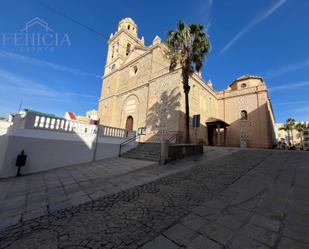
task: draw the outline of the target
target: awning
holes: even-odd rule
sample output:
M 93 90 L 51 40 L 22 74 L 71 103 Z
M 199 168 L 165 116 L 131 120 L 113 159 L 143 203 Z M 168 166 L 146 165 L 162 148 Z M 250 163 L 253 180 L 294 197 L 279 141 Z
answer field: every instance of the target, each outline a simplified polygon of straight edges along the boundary
M 206 125 L 209 126 L 213 126 L 217 127 L 218 125 L 222 128 L 225 128 L 229 126 L 229 124 L 228 124 L 224 121 L 220 119 L 214 118 L 210 118 L 206 121 Z

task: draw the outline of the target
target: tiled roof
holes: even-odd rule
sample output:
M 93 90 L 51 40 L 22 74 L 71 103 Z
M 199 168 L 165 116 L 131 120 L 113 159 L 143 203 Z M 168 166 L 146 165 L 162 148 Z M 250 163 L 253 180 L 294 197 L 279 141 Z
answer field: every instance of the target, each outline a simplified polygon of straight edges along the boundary
M 68 112 L 68 114 L 71 120 L 76 120 L 76 117 L 74 113 L 72 112 Z

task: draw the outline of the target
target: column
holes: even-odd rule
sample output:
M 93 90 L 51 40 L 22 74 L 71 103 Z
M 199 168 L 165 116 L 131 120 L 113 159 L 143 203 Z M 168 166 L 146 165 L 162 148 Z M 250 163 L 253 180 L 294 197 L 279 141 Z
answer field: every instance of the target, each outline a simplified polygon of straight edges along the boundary
M 217 146 L 221 146 L 221 142 L 220 131 L 220 124 L 217 124 Z
M 226 138 L 227 132 L 227 128 L 225 126 L 224 131 L 224 146 L 226 146 Z

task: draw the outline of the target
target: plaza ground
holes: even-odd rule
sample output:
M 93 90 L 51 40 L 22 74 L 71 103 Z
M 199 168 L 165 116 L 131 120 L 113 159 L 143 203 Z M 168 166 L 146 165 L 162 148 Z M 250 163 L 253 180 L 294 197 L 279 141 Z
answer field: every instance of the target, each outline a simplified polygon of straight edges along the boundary
M 309 248 L 309 153 L 293 151 L 253 150 L 243 150 L 223 148 L 206 148 L 206 153 L 201 157 L 184 160 L 161 166 L 145 161 L 126 159 L 121 158 L 59 169 L 23 177 L 0 180 L 1 199 L 0 212 L 1 231 L 0 236 L 0 248 L 141 248 L 145 249 L 162 248 L 193 248 L 197 249 L 208 248 L 267 248 L 296 249 Z

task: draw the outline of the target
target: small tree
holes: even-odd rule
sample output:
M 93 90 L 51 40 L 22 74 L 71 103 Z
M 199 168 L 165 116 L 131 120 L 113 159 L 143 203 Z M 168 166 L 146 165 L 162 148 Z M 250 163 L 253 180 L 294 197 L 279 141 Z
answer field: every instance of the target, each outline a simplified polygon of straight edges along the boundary
M 178 24 L 177 30 L 168 32 L 168 36 L 167 45 L 170 51 L 169 53 L 170 59 L 170 70 L 174 70 L 179 62 L 181 66 L 182 72 L 183 87 L 185 95 L 185 108 L 186 112 L 185 117 L 185 143 L 190 143 L 189 122 L 189 92 L 190 90 L 189 79 L 193 74 L 195 70 L 199 72 L 202 68 L 204 60 L 206 56 L 210 50 L 210 42 L 207 34 L 204 30 L 204 26 L 199 24 L 195 24 L 185 25 L 184 21 L 179 21 Z
M 299 122 L 299 124 L 298 122 L 295 126 L 295 129 L 299 132 L 300 136 L 301 144 L 301 148 L 303 148 L 303 131 L 305 127 L 305 124 L 303 124 Z

